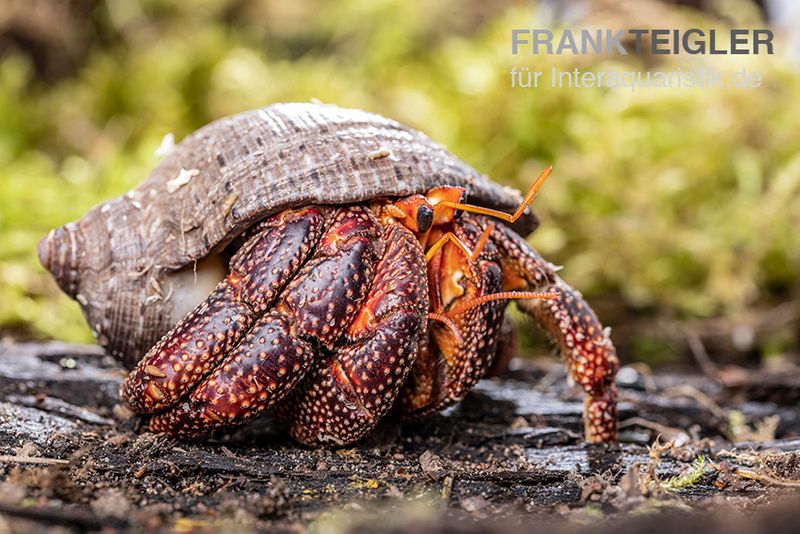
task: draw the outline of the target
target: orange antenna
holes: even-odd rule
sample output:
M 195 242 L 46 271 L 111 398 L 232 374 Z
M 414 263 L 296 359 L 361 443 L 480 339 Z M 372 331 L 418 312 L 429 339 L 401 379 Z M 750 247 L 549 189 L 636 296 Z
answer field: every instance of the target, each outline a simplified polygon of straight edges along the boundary
M 554 292 L 535 292 L 513 291 L 505 291 L 479 297 L 467 301 L 447 312 L 450 316 L 462 313 L 488 302 L 500 300 L 525 299 L 533 299 L 554 300 L 560 297 L 560 293 Z
M 498 218 L 512 224 L 521 217 L 527 207 L 533 200 L 539 189 L 552 172 L 552 165 L 548 165 L 540 174 L 530 189 L 517 209 L 513 214 L 509 214 L 493 209 L 445 200 L 439 202 L 436 206 L 444 206 L 460 210 L 482 214 Z
M 442 314 L 431 312 L 428 314 L 428 318 L 443 323 L 453 334 L 456 340 L 459 345 L 463 342 L 463 338 L 456 324 L 448 317 Z
M 472 253 L 469 257 L 470 262 L 476 261 L 478 257 L 485 247 L 491 233 L 494 229 L 494 224 L 490 223 L 484 231 L 476 245 Z

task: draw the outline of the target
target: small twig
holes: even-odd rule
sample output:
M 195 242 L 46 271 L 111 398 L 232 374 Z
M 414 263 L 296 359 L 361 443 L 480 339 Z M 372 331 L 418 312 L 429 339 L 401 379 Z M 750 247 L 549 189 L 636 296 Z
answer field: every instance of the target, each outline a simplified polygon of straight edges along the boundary
M 780 486 L 791 487 L 800 487 L 800 481 L 780 479 L 767 474 L 747 469 L 738 468 L 735 472 L 739 476 L 743 478 L 754 480 Z
M 452 475 L 446 475 L 443 481 L 441 492 L 441 497 L 443 501 L 447 504 L 449 504 L 451 497 L 454 479 Z
M 681 344 L 691 345 L 691 341 L 686 334 L 690 332 L 703 341 L 704 347 L 713 346 L 718 350 L 717 344 L 727 349 L 731 347 L 731 340 L 737 328 L 750 327 L 757 339 L 791 325 L 796 325 L 800 320 L 800 303 L 792 300 L 764 309 L 752 309 L 735 315 L 691 320 L 683 320 L 663 319 L 659 320 L 645 319 L 634 319 L 616 327 L 616 339 L 630 339 L 636 335 L 642 335 L 663 340 L 676 345 Z
M 225 456 L 232 459 L 239 459 L 239 456 L 238 456 L 225 446 L 221 446 L 220 449 L 224 456 Z
M 656 432 L 664 436 L 668 441 L 672 441 L 681 435 L 687 433 L 681 429 L 664 425 L 638 417 L 633 417 L 619 422 L 619 428 L 623 428 L 636 425 Z
M 41 465 L 65 465 L 70 464 L 68 460 L 40 457 L 22 456 L 0 455 L 0 463 L 36 464 Z
M 50 508 L 18 507 L 0 502 L 0 514 L 23 518 L 44 523 L 74 525 L 89 530 L 99 530 L 105 525 L 94 516 L 82 513 L 76 510 L 61 510 Z
M 707 395 L 695 387 L 687 384 L 682 385 L 669 388 L 663 392 L 666 397 L 687 397 L 693 399 L 700 405 L 708 410 L 716 416 L 727 421 L 727 414 L 720 406 Z
M 547 391 L 555 384 L 563 380 L 564 371 L 562 366 L 551 366 L 547 372 L 539 380 L 536 385 L 536 389 L 542 391 Z
M 711 359 L 700 337 L 693 330 L 685 329 L 685 334 L 688 346 L 697 363 L 703 372 L 705 374 L 711 378 L 718 381 L 720 377 L 720 372 L 718 367 Z

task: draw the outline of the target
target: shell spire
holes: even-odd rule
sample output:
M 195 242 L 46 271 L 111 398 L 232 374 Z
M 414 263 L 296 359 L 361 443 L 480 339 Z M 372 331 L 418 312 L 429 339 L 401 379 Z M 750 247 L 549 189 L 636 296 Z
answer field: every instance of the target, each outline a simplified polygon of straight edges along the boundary
M 85 250 L 82 235 L 75 223 L 70 223 L 60 228 L 51 230 L 47 236 L 41 240 L 38 246 L 38 256 L 41 263 L 53 276 L 60 288 L 69 296 L 75 298 L 78 293 L 81 273 L 80 268 L 80 257 L 81 251 Z

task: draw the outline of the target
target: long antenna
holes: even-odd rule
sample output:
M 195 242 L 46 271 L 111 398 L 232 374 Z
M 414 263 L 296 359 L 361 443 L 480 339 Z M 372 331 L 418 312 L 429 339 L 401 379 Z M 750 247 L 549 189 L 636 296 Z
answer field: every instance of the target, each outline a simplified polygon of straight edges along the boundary
M 539 189 L 550 175 L 552 171 L 552 165 L 548 165 L 540 174 L 524 198 L 522 202 L 514 213 L 510 214 L 489 208 L 445 200 L 439 202 L 436 206 L 444 206 L 460 210 L 487 215 L 503 220 L 509 223 L 513 223 L 521 217 L 527 207 L 533 200 Z

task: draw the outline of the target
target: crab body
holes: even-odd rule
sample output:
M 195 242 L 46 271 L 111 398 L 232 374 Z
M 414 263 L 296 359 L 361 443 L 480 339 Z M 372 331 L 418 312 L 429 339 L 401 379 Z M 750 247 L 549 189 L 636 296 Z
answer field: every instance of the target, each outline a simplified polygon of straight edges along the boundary
M 284 211 L 263 221 L 231 260 L 230 273 L 207 298 L 147 353 L 123 384 L 122 396 L 136 412 L 152 414 L 150 429 L 178 436 L 199 436 L 217 428 L 239 424 L 272 408 L 296 440 L 308 445 L 352 443 L 374 428 L 396 403 L 405 418 L 420 417 L 459 401 L 485 373 L 495 358 L 507 298 L 536 297 L 554 301 L 550 306 L 527 305 L 574 356 L 570 369 L 588 390 L 587 435 L 593 442 L 613 439 L 616 428 L 613 376 L 617 368 L 612 349 L 597 320 L 580 296 L 559 280 L 551 268 L 512 231 L 480 215 L 459 213 L 438 202 L 444 191 L 462 201 L 465 190 L 451 187 L 393 201 L 337 207 L 311 207 Z
M 40 257 L 62 286 L 81 303 L 100 340 L 125 363 L 138 362 L 122 386 L 122 396 L 136 412 L 151 414 L 150 429 L 178 436 L 201 436 L 216 428 L 238 425 L 267 410 L 273 411 L 295 439 L 309 445 L 352 443 L 362 437 L 393 409 L 406 418 L 422 417 L 460 400 L 489 369 L 502 343 L 504 309 L 512 298 L 544 327 L 561 349 L 572 377 L 586 390 L 586 436 L 589 441 L 612 441 L 616 434 L 616 394 L 613 381 L 618 364 L 614 348 L 592 310 L 511 227 L 490 218 L 494 210 L 465 204 L 469 200 L 490 208 L 520 208 L 508 222 L 525 232 L 536 225 L 518 194 L 496 186 L 420 134 L 374 115 L 318 105 L 279 105 L 214 124 L 185 140 L 140 188 L 90 212 L 85 219 L 53 232 L 40 246 Z M 224 277 L 188 315 L 175 303 L 168 309 L 174 291 L 182 292 L 180 269 L 219 253 L 231 254 Z M 103 292 L 108 302 L 89 302 L 85 294 Z M 92 258 L 85 246 L 100 239 L 99 253 Z M 166 207 L 160 194 L 178 193 Z M 235 151 L 229 145 L 225 133 L 239 140 Z M 340 180 L 321 186 L 324 175 Z M 331 151 L 334 143 L 350 145 Z

